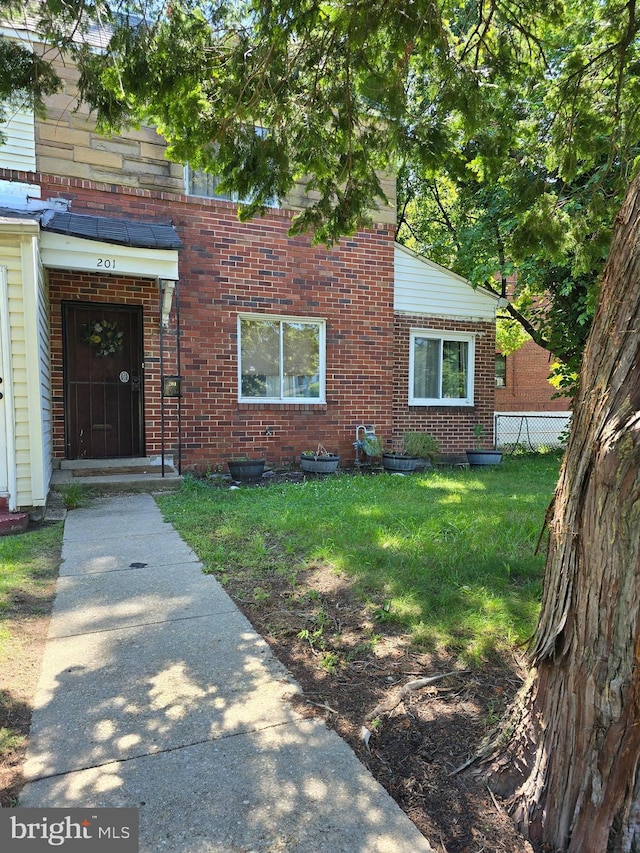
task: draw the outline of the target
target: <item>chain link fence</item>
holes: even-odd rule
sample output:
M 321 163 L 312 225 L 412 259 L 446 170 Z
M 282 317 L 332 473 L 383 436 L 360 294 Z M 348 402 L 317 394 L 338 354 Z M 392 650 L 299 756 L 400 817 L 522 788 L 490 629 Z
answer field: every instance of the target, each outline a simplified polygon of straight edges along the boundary
M 495 413 L 495 444 L 505 452 L 512 452 L 520 450 L 527 452 L 537 452 L 560 448 L 566 446 L 566 439 L 571 416 L 571 412 L 550 412 L 546 413 Z

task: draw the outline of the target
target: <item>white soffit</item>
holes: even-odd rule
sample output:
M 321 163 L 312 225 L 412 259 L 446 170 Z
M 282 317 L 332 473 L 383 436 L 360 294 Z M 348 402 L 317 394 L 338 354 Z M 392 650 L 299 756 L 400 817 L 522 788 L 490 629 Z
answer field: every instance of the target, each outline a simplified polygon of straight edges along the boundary
M 48 268 L 65 269 L 122 275 L 131 275 L 155 279 L 178 280 L 178 251 L 173 249 L 157 249 L 130 247 L 43 231 L 40 236 L 41 257 L 43 265 Z

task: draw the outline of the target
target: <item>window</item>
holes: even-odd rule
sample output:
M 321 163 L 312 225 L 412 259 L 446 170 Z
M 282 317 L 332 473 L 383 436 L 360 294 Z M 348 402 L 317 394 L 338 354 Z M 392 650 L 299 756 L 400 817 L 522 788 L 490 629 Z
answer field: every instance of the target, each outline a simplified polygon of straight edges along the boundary
M 260 317 L 240 317 L 239 324 L 239 397 L 241 401 L 286 402 L 298 402 L 303 401 L 323 403 L 325 399 L 324 378 L 325 326 L 322 321 L 304 319 Z
M 218 191 L 218 187 L 222 179 L 217 175 L 202 170 L 194 169 L 188 163 L 185 167 L 185 185 L 187 195 L 224 200 L 239 204 L 249 204 L 254 200 L 249 196 L 242 197 L 236 192 L 226 192 Z M 268 133 L 267 129 L 259 126 L 254 126 L 253 131 L 257 140 L 265 139 Z M 279 207 L 277 199 L 269 199 L 265 206 L 274 207 Z
M 219 176 L 200 170 L 194 170 L 188 164 L 185 168 L 185 181 L 187 193 L 189 195 L 208 198 L 215 198 L 242 204 L 247 199 L 240 199 L 237 193 L 230 193 L 218 192 L 217 188 L 221 180 Z
M 187 165 L 185 168 L 185 183 L 187 195 L 208 198 L 213 198 L 232 202 L 236 204 L 248 204 L 252 202 L 252 197 L 241 197 L 237 192 L 222 192 L 217 189 L 221 181 L 221 177 L 202 170 L 196 170 Z M 279 207 L 278 199 L 267 199 L 266 206 L 273 208 Z
M 501 354 L 496 354 L 495 359 L 495 388 L 502 388 L 506 387 L 506 356 Z
M 412 330 L 410 335 L 409 398 L 409 405 L 421 405 L 458 406 L 473 405 L 473 384 L 475 353 L 475 338 L 473 334 L 457 333 L 443 333 L 425 330 Z

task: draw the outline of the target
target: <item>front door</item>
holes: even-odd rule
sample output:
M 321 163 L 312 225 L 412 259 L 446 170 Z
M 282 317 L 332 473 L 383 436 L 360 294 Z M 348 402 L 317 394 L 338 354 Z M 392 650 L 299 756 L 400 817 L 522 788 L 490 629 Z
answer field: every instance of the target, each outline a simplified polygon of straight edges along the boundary
M 65 418 L 67 459 L 97 459 L 142 456 L 144 451 L 143 431 L 142 344 L 142 313 L 140 308 L 91 303 L 63 303 L 64 370 L 65 374 Z

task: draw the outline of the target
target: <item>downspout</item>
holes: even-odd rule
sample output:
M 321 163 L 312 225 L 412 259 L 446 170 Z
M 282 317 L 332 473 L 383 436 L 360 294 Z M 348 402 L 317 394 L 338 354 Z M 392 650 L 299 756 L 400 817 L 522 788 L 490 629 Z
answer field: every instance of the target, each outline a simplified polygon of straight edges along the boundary
M 180 391 L 178 398 L 178 474 L 181 475 L 182 471 L 182 381 L 181 358 L 181 335 L 180 312 L 180 296 L 179 279 L 175 284 L 176 314 L 176 350 L 177 360 L 176 364 Z
M 0 345 L 2 349 L 0 358 L 3 368 L 2 384 L 1 391 L 3 395 L 2 403 L 4 410 L 6 446 L 6 453 L 8 497 L 8 509 L 12 512 L 17 511 L 17 481 L 15 441 L 14 407 L 12 373 L 11 366 L 11 354 L 7 268 L 3 266 L 0 269 Z
M 178 394 L 177 406 L 178 418 L 177 438 L 178 444 L 178 473 L 181 473 L 182 463 L 182 424 L 181 383 L 181 337 L 179 291 L 179 280 L 169 280 L 159 279 L 160 312 L 160 334 L 159 338 L 160 352 L 160 382 L 161 404 L 161 466 L 162 476 L 165 477 L 166 434 L 165 395 L 165 379 L 177 379 L 173 376 L 165 377 L 165 356 L 164 351 L 165 329 L 169 327 L 169 321 L 173 299 L 175 292 L 176 320 L 176 361 Z
M 164 479 L 165 473 L 165 409 L 164 386 L 164 318 L 163 314 L 164 292 L 164 281 L 159 278 L 159 326 L 160 370 L 160 386 L 161 408 L 161 475 Z

